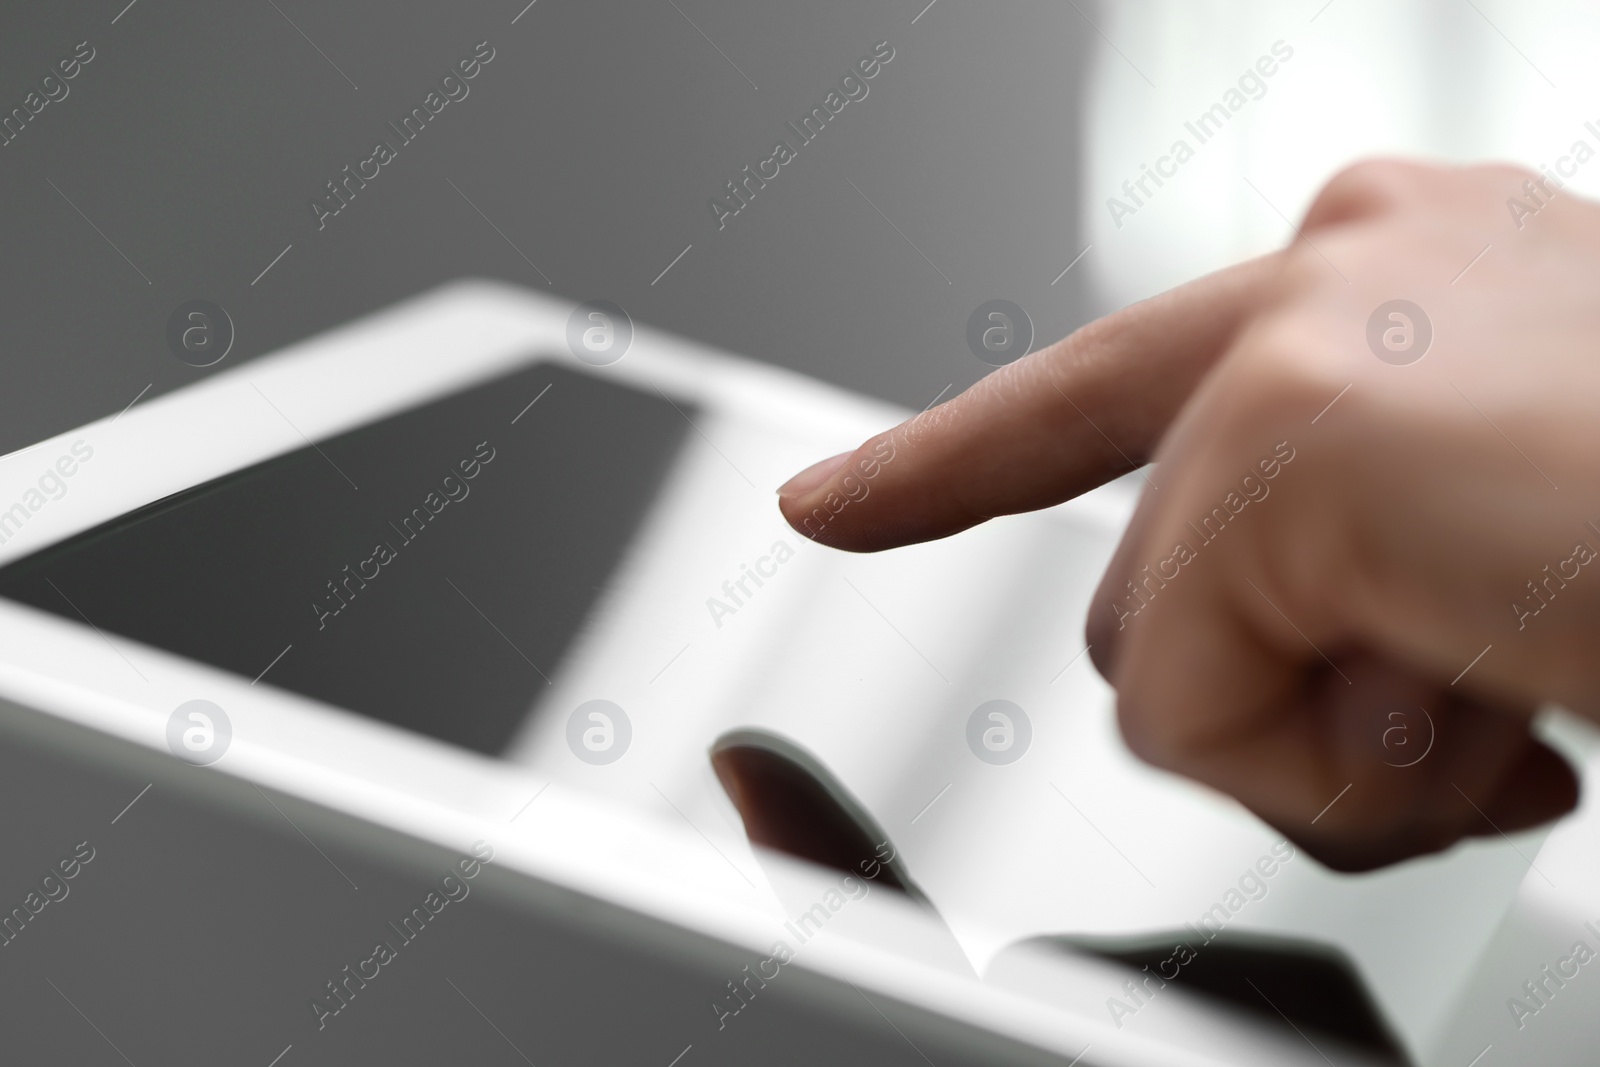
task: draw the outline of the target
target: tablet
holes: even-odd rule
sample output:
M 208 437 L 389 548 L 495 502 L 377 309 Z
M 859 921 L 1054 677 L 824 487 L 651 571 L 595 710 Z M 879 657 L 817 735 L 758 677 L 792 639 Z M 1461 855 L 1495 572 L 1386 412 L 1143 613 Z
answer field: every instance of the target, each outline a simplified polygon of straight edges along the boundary
M 0 723 L 13 764 L 117 805 L 98 829 L 29 837 L 28 863 L 47 871 L 81 841 L 109 843 L 78 876 L 143 868 L 119 835 L 145 818 L 168 819 L 167 863 L 186 867 L 208 923 L 239 948 L 273 937 L 255 917 L 299 913 L 283 887 L 344 900 L 272 951 L 274 980 L 240 980 L 238 1000 L 276 1020 L 247 1051 L 204 1042 L 204 1056 L 337 1062 L 381 1048 L 446 1051 L 458 1020 L 423 1025 L 447 1004 L 488 1025 L 523 1062 L 814 1062 L 825 1057 L 887 1062 L 1153 1064 L 1358 1062 L 1174 989 L 1159 1020 L 1124 1028 L 1103 1011 L 1124 970 L 1084 955 L 1011 953 L 1005 974 L 980 982 L 982 937 L 884 889 L 840 897 L 835 875 L 750 846 L 709 768 L 708 745 L 737 724 L 813 733 L 812 747 L 879 793 L 866 797 L 915 857 L 933 857 L 926 813 L 953 751 L 936 723 L 952 723 L 963 774 L 996 771 L 965 754 L 959 725 L 996 679 L 1017 676 L 1068 701 L 1105 702 L 1095 680 L 1058 664 L 1060 611 L 1017 614 L 1018 595 L 1087 587 L 1127 511 L 1102 497 L 1072 505 L 1075 526 L 1038 516 L 878 560 L 847 559 L 796 537 L 779 518 L 771 490 L 795 470 L 903 418 L 906 412 L 642 328 L 619 358 L 596 362 L 574 345 L 596 312 L 496 283 L 460 282 L 0 459 Z M 404 946 L 432 916 L 460 916 L 458 942 L 427 966 Z M 850 905 L 802 940 L 791 924 L 837 898 Z M 121 938 L 138 919 L 106 903 L 105 937 Z M 905 756 L 893 774 L 870 780 L 889 745 Z M 920 881 L 950 890 L 952 873 L 927 862 Z M 472 902 L 452 898 L 475 860 Z M 228 999 L 222 984 L 195 993 L 205 1005 Z M 91 899 L 93 882 L 72 880 L 73 902 Z M 1004 788 L 981 803 L 1016 805 Z

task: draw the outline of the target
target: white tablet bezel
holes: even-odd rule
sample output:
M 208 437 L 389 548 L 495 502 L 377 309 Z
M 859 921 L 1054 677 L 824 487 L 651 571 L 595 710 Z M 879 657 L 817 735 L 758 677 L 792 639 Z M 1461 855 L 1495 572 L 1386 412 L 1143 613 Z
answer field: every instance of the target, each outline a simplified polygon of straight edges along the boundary
M 774 912 L 768 888 L 746 885 L 706 859 L 694 834 L 619 805 L 556 786 L 540 796 L 534 817 L 511 822 L 541 785 L 526 770 L 97 630 L 91 625 L 0 600 L 0 694 L 24 706 L 151 749 L 165 750 L 168 714 L 184 701 L 203 697 L 228 709 L 233 745 L 220 763 L 194 772 L 230 774 L 452 848 L 482 837 L 494 839 L 506 865 L 724 941 L 762 951 L 770 944 Z M 193 486 L 543 359 L 566 359 L 566 324 L 572 305 L 494 282 L 456 283 L 278 352 L 0 458 L 0 508 L 20 500 L 81 441 L 94 453 L 0 547 L 1 565 Z M 1096 1012 L 1073 1010 L 962 976 L 886 946 L 835 938 L 809 955 L 804 966 L 1071 1057 L 1093 1046 L 1095 1063 L 1214 1064 L 1222 1060 L 1112 1027 Z M 602 370 L 618 380 L 691 399 L 707 411 L 753 412 L 772 429 L 820 441 L 857 439 L 904 417 L 904 411 L 640 327 L 626 358 Z M 1263 1030 L 1191 1007 L 1183 1017 L 1209 1030 L 1237 1063 L 1253 1047 L 1274 1063 L 1324 1062 Z M 1105 964 L 1062 959 L 1049 968 L 1057 989 L 1103 987 Z M 789 861 L 765 855 L 762 867 Z

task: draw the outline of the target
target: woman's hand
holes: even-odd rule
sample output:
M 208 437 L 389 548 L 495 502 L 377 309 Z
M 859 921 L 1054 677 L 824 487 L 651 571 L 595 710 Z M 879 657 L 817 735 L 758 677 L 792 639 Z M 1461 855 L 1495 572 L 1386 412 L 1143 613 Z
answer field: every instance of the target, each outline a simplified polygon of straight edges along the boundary
M 1343 172 L 1322 191 L 1289 249 L 1224 271 L 1123 310 L 990 375 L 962 395 L 887 432 L 895 460 L 876 469 L 871 494 L 830 515 L 882 438 L 800 474 L 780 491 L 782 512 L 800 532 L 821 508 L 820 542 L 866 552 L 950 535 L 992 517 L 1050 506 L 1153 460 L 1142 502 L 1092 605 L 1087 628 L 1096 665 L 1116 688 L 1123 736 L 1140 757 L 1228 792 L 1333 867 L 1360 870 L 1447 847 L 1463 836 L 1512 832 L 1555 817 L 1575 805 L 1577 781 L 1563 759 L 1530 735 L 1531 714 L 1546 700 L 1600 719 L 1600 254 L 1600 209 L 1522 170 L 1371 162 Z

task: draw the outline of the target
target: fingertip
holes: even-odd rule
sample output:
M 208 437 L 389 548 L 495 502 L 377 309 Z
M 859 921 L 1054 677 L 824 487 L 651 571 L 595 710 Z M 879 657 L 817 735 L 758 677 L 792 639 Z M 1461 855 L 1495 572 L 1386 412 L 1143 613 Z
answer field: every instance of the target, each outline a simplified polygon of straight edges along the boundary
M 781 499 L 791 499 L 808 495 L 829 479 L 853 453 L 846 451 L 813 464 L 796 474 L 776 490 Z
M 860 552 L 875 551 L 926 539 L 908 530 L 916 526 L 916 517 L 928 507 L 933 495 L 926 486 L 914 484 L 896 489 L 891 483 L 896 480 L 885 473 L 892 463 L 901 475 L 908 461 L 901 459 L 894 429 L 868 439 L 857 448 L 823 460 L 798 473 L 779 489 L 779 510 L 794 531 L 812 541 L 845 551 Z M 940 536 L 953 530 L 943 529 Z
M 812 516 L 824 495 L 821 491 L 853 453 L 843 452 L 810 465 L 793 476 L 778 488 L 778 504 L 781 515 L 794 531 L 807 539 L 820 540 L 818 535 L 826 525 L 812 522 L 808 527 L 806 520 Z
M 822 503 L 825 495 L 813 491 L 808 493 L 785 495 L 781 489 L 778 504 L 780 513 L 791 529 L 806 539 L 823 544 L 835 545 L 836 538 L 827 536 L 831 523 L 825 520 L 830 517 Z

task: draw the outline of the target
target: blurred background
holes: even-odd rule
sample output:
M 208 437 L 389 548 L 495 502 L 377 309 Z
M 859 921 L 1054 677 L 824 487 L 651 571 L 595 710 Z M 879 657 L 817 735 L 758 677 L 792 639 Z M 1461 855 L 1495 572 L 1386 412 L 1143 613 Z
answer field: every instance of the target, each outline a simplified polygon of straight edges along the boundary
M 295 0 L 217 6 L 182 0 L 114 0 L 98 4 L 12 6 L 0 15 L 0 102 L 8 114 L 82 41 L 93 50 L 64 97 L 11 126 L 0 159 L 6 275 L 0 389 L 0 453 L 179 386 L 462 274 L 495 276 L 577 299 L 610 298 L 640 320 L 917 408 L 984 372 L 963 343 L 966 316 L 986 299 L 1010 299 L 1030 313 L 1041 345 L 1113 307 L 1283 241 L 1317 187 L 1345 162 L 1374 153 L 1551 162 L 1582 134 L 1600 13 L 1574 0 L 1283 0 L 841 4 L 747 6 L 712 0 L 579 4 L 568 1 L 311 5 Z M 708 205 L 883 40 L 895 54 L 856 101 L 722 229 Z M 360 160 L 481 41 L 495 57 L 395 160 L 320 228 L 310 202 Z M 237 332 L 229 357 L 207 371 L 176 361 L 164 340 L 167 316 L 193 298 L 226 308 Z M 1278 43 L 1292 54 L 1204 145 L 1185 130 Z M 1196 154 L 1129 216 L 1106 204 L 1184 138 Z M 1600 186 L 1600 165 L 1577 176 L 1576 189 Z
M 18 103 L 55 61 L 87 38 L 96 51 L 60 104 L 50 104 L 0 155 L 8 272 L 0 452 L 121 408 L 151 382 L 153 396 L 460 275 L 495 276 L 575 299 L 609 298 L 639 320 L 918 407 L 986 370 L 964 346 L 965 318 L 978 303 L 1001 295 L 1030 308 L 1043 336 L 1065 333 L 1091 313 L 1086 274 L 1051 282 L 1083 246 L 1078 208 L 1084 109 L 1096 35 L 1072 6 L 1037 2 L 1002 7 L 845 4 L 605 3 L 306 4 L 288 0 L 231 6 L 152 0 L 95 8 L 13 8 L 0 17 L 0 63 Z M 805 117 L 882 40 L 894 51 L 862 100 L 851 105 L 722 230 L 707 203 Z M 323 229 L 309 205 L 347 165 L 354 167 L 457 64 L 485 40 L 494 53 L 461 101 L 450 105 Z M 209 371 L 174 360 L 163 334 L 173 308 L 200 297 L 227 309 L 238 332 L 233 352 Z

